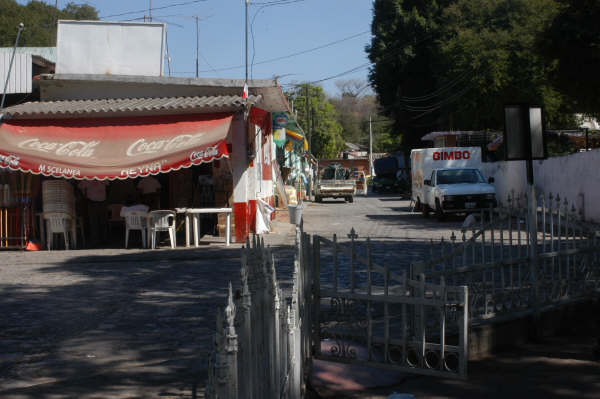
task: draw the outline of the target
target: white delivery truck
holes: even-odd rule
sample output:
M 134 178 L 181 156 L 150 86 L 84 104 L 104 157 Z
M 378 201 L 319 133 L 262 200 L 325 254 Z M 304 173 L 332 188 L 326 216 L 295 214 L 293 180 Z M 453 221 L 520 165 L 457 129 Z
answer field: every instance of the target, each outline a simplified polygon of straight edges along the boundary
M 497 206 L 495 187 L 491 184 L 494 178 L 490 178 L 486 181 L 480 171 L 482 160 L 480 147 L 448 147 L 439 148 L 415 149 L 411 151 L 412 185 L 412 199 L 415 204 L 415 209 L 422 211 L 424 215 L 428 216 L 430 211 L 435 211 L 437 217 L 441 221 L 447 213 L 468 213 Z

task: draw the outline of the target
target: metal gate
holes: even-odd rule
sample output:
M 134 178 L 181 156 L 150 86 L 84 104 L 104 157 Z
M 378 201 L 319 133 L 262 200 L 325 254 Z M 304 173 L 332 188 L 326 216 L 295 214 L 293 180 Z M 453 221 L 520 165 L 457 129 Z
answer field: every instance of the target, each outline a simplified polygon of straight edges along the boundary
M 369 238 L 359 244 L 356 232 L 352 229 L 348 242 L 341 246 L 335 234 L 331 240 L 314 234 L 309 251 L 303 251 L 304 265 L 310 263 L 314 272 L 312 299 L 312 349 L 314 358 L 330 361 L 349 363 L 435 376 L 463 378 L 467 377 L 468 341 L 468 288 L 464 286 L 447 286 L 442 278 L 439 284 L 427 283 L 423 274 L 414 279 L 409 278 L 405 272 L 401 274 L 391 272 L 387 264 L 383 267 L 372 260 L 372 246 Z M 302 244 L 311 243 L 306 234 Z

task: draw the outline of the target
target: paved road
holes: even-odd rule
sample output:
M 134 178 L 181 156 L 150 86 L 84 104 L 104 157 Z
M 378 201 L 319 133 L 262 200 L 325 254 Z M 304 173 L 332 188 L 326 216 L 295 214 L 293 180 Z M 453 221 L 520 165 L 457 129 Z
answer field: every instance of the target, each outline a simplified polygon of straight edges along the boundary
M 100 398 L 201 398 L 206 375 L 206 358 L 211 345 L 216 309 L 224 304 L 228 281 L 239 282 L 239 243 L 228 248 L 216 245 L 206 245 L 199 249 L 145 251 L 120 249 L 26 253 L 18 252 L 1 252 L 0 263 L 0 398 L 21 399 Z M 387 196 L 357 197 L 354 204 L 332 201 L 309 205 L 305 211 L 305 231 L 329 236 L 338 232 L 341 240 L 348 240 L 345 234 L 354 226 L 361 239 L 369 235 L 373 239 L 375 261 L 401 268 L 427 254 L 428 240 L 449 237 L 451 230 L 461 227 L 462 219 L 458 218 L 441 223 L 409 212 L 408 202 Z M 284 220 L 275 223 L 275 233 L 266 236 L 266 242 L 275 248 L 278 277 L 289 282 L 293 257 L 294 228 Z M 588 380 L 595 384 L 598 378 Z
M 205 377 L 206 355 L 210 349 L 216 308 L 223 305 L 228 281 L 239 281 L 239 244 L 228 248 L 211 245 L 198 249 L 188 249 L 149 251 L 119 249 L 40 252 L 3 252 L 0 264 L 0 398 L 60 398 L 64 397 L 95 398 L 107 397 L 116 398 L 147 397 L 178 398 L 200 396 Z M 362 237 L 369 235 L 379 244 L 393 243 L 397 256 L 408 258 L 401 253 L 403 242 L 438 237 L 440 233 L 437 223 L 406 212 L 408 202 L 386 197 L 358 197 L 354 205 L 334 201 L 310 205 L 305 211 L 305 228 L 307 232 L 331 235 L 336 232 L 343 236 L 354 226 Z M 278 275 L 285 281 L 289 280 L 293 256 L 293 227 L 284 221 L 275 224 L 276 233 L 267 236 L 266 241 L 276 249 Z M 461 221 L 453 221 L 445 226 L 456 226 Z

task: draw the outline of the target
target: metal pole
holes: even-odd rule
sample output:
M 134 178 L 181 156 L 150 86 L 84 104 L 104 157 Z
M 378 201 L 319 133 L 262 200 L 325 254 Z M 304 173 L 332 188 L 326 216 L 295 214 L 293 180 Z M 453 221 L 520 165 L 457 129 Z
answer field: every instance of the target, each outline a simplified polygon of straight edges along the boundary
M 248 10 L 249 0 L 245 0 L 245 82 L 247 85 L 248 79 Z
M 371 176 L 373 176 L 373 159 L 372 154 L 373 150 L 372 148 L 373 144 L 372 127 L 372 123 L 371 114 L 369 117 L 369 171 Z
M 589 128 L 585 128 L 585 147 L 586 151 L 589 151 L 590 147 L 589 146 Z
M 150 0 L 149 15 L 149 21 L 152 22 L 152 0 Z
M 25 24 L 21 23 L 18 26 L 18 30 L 10 62 L 4 87 L 3 92 L 2 99 L 0 103 L 0 109 L 3 109 L 5 101 L 6 93 L 8 85 L 13 64 L 16 51 L 22 30 L 24 29 L 24 25 Z
M 196 78 L 200 77 L 199 76 L 199 20 L 198 16 L 195 16 L 196 24 L 196 39 L 197 43 L 196 50 Z
M 307 82 L 305 86 L 306 104 L 306 130 L 309 137 L 309 142 L 311 141 L 310 120 L 310 96 L 309 85 Z

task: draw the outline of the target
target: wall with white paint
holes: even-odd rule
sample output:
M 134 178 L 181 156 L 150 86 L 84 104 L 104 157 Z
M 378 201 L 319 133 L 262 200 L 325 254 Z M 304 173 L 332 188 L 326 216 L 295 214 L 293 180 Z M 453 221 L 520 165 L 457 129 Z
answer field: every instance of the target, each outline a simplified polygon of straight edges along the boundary
M 533 161 L 534 175 L 534 184 L 537 190 L 546 193 L 558 194 L 561 198 L 565 198 L 583 212 L 586 219 L 600 222 L 600 148 L 592 151 L 551 158 L 541 161 Z M 524 193 L 527 187 L 525 161 L 510 161 L 507 162 L 484 163 L 481 171 L 485 177 L 494 177 L 498 199 L 504 202 L 511 191 L 518 193 Z

